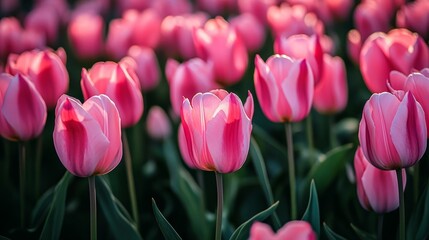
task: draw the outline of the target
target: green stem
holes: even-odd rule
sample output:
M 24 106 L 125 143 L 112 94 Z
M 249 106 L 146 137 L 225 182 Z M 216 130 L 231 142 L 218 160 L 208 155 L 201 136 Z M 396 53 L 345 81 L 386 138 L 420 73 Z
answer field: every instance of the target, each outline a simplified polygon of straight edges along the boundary
M 129 190 L 131 206 L 132 208 L 132 212 L 135 223 L 136 228 L 139 229 L 139 219 L 137 203 L 136 196 L 134 181 L 132 166 L 132 161 L 128 142 L 125 129 L 122 132 L 122 139 L 124 147 L 124 157 L 126 168 L 127 178 Z
M 21 227 L 24 228 L 25 226 L 25 195 L 26 189 L 25 191 L 26 181 L 26 176 L 25 157 L 25 146 L 24 142 L 19 142 L 19 159 L 20 179 L 20 207 L 21 213 L 20 211 L 21 223 Z
M 222 221 L 223 201 L 223 187 L 222 174 L 215 171 L 216 180 L 217 190 L 217 212 L 216 227 L 215 240 L 221 240 L 222 225 Z
M 288 156 L 289 179 L 290 186 L 291 216 L 291 220 L 295 220 L 297 216 L 297 212 L 296 193 L 295 172 L 293 148 L 292 124 L 293 123 L 286 123 L 285 127 L 286 133 L 287 144 Z
M 307 117 L 305 121 L 306 121 L 306 126 L 307 132 L 306 130 L 309 150 L 309 157 L 312 163 L 313 162 L 316 160 L 315 157 L 315 150 L 313 134 L 313 130 L 312 121 L 311 112 L 310 112 Z
M 6 187 L 9 182 L 9 178 L 10 154 L 10 142 L 5 139 L 3 139 L 4 145 L 4 161 L 2 179 L 2 183 Z
M 96 191 L 95 180 L 95 176 L 91 176 L 88 178 L 89 184 L 90 206 L 90 239 L 92 240 L 96 240 L 97 238 L 97 215 L 96 196 Z
M 35 190 L 34 195 L 35 193 L 35 199 L 38 199 L 40 194 L 40 185 L 41 167 L 41 162 L 43 146 L 43 139 L 42 135 L 40 135 L 37 140 L 36 150 L 35 169 Z
M 399 211 L 400 223 L 399 230 L 400 235 L 399 239 L 401 240 L 405 240 L 405 216 L 404 197 L 403 187 L 402 178 L 402 169 L 397 169 L 396 172 L 398 184 L 399 200 Z
M 419 196 L 419 165 L 420 165 L 418 161 L 413 167 L 414 169 L 414 177 L 413 181 L 414 193 L 414 203 L 417 204 Z
M 330 115 L 328 116 L 329 122 L 329 131 L 330 143 L 330 147 L 331 149 L 336 147 L 337 145 L 337 141 L 335 131 L 335 122 L 334 115 Z
M 383 234 L 383 228 L 384 216 L 383 214 L 379 214 L 378 217 L 378 224 L 377 235 L 377 239 L 381 239 L 380 240 L 384 238 L 382 238 Z

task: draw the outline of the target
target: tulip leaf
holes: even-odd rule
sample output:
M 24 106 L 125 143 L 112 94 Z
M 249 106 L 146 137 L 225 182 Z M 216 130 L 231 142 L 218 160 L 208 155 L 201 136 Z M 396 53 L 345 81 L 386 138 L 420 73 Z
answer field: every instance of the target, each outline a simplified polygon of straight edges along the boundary
M 176 146 L 168 137 L 164 143 L 164 150 L 166 161 L 170 176 L 170 185 L 173 191 L 180 200 L 186 211 L 194 233 L 202 239 L 207 239 L 209 236 L 209 231 L 207 221 L 203 204 L 202 191 L 187 170 L 181 165 Z
M 336 233 L 325 223 L 323 223 L 324 230 L 326 235 L 329 240 L 345 240 L 347 239 L 343 237 Z
M 419 200 L 417 206 L 414 210 L 413 214 L 412 214 L 407 227 L 407 239 L 427 239 L 429 236 L 429 228 L 426 226 L 429 226 L 429 185 L 428 185 Z
M 313 179 L 317 184 L 319 192 L 323 193 L 332 182 L 343 169 L 348 159 L 352 158 L 353 151 L 354 149 L 352 144 L 348 144 L 336 148 L 327 153 L 325 157 L 311 168 L 310 172 L 307 177 L 307 186 Z
M 268 217 L 273 214 L 279 203 L 278 201 L 272 205 L 268 208 L 261 212 L 255 215 L 251 218 L 239 226 L 234 232 L 230 238 L 230 240 L 243 240 L 248 238 L 249 232 L 252 224 L 256 221 L 262 221 L 266 219 Z
M 165 239 L 172 240 L 180 240 L 182 239 L 171 225 L 158 208 L 154 199 L 152 199 L 152 206 L 155 217 L 158 224 Z
M 37 228 L 42 224 L 48 213 L 54 196 L 54 191 L 55 187 L 51 187 L 53 188 L 48 189 L 40 198 L 37 202 L 32 212 L 31 220 L 31 224 L 30 225 L 32 229 L 36 229 Z
M 55 187 L 53 195 L 51 204 L 50 205 L 48 214 L 43 228 L 39 239 L 59 239 L 61 232 L 62 226 L 65 210 L 65 206 L 67 191 L 69 184 L 73 177 L 70 173 L 66 172 L 58 183 Z
M 318 197 L 316 187 L 314 181 L 311 181 L 309 199 L 308 203 L 307 208 L 302 218 L 302 220 L 304 220 L 310 223 L 313 229 L 319 237 L 320 235 L 320 219 L 319 208 Z
M 109 186 L 106 182 L 102 176 L 96 178 L 97 201 L 99 205 L 101 211 L 109 227 L 109 230 L 113 235 L 116 239 L 128 239 L 133 240 L 142 239 L 142 238 L 133 223 L 128 220 L 126 216 L 122 213 L 123 209 L 122 210 L 118 207 L 117 203 L 118 201 L 112 192 Z
M 250 149 L 250 153 L 254 167 L 256 171 L 260 185 L 261 185 L 267 201 L 270 205 L 274 203 L 274 200 L 270 184 L 268 178 L 265 163 L 259 147 L 255 139 L 252 136 L 251 140 Z M 278 216 L 276 212 L 274 212 L 272 216 L 277 229 L 281 227 L 280 221 Z
M 269 134 L 261 127 L 255 124 L 253 124 L 252 133 L 253 134 L 257 136 L 261 139 L 263 140 L 276 149 L 285 156 L 287 156 L 287 153 L 284 146 L 279 143 Z
M 375 235 L 371 234 L 360 229 L 356 226 L 354 224 L 350 224 L 352 228 L 360 239 L 369 240 L 375 240 L 377 239 Z

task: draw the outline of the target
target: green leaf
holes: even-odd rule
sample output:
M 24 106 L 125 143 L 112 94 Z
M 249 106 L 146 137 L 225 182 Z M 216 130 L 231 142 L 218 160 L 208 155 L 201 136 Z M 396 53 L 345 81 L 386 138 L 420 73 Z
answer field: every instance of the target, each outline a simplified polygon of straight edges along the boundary
M 313 179 L 317 183 L 318 189 L 322 194 L 344 168 L 345 164 L 348 159 L 352 159 L 353 155 L 354 149 L 352 144 L 346 144 L 348 145 L 341 146 L 334 149 L 327 153 L 325 158 L 324 158 L 319 162 L 312 167 L 307 177 L 307 186 Z
M 407 239 L 427 239 L 429 236 L 429 228 L 426 226 L 429 226 L 429 185 L 428 185 L 419 200 L 417 206 L 414 210 L 407 226 Z
M 118 201 L 113 194 L 110 189 L 110 188 L 104 179 L 101 175 L 100 177 L 96 177 L 96 181 L 97 201 L 99 205 L 99 208 L 107 222 L 110 231 L 116 239 L 138 240 L 142 239 L 138 231 L 132 222 L 130 222 L 126 216 L 121 212 L 125 209 L 118 208 Z
M 37 228 L 42 224 L 46 217 L 49 211 L 54 195 L 54 191 L 55 187 L 51 187 L 53 188 L 48 189 L 40 198 L 37 202 L 32 212 L 30 228 L 32 229 L 36 229 Z
M 307 208 L 302 218 L 302 220 L 304 220 L 310 223 L 313 229 L 319 237 L 320 235 L 320 219 L 319 208 L 318 197 L 316 187 L 314 181 L 311 181 L 310 192 Z
M 269 134 L 261 127 L 255 124 L 253 124 L 252 133 L 257 136 L 261 139 L 266 142 L 270 145 L 272 146 L 280 152 L 285 156 L 287 156 L 287 153 L 284 146 L 280 144 Z
M 158 224 L 165 239 L 170 240 L 180 240 L 182 239 L 171 225 L 163 215 L 159 209 L 158 208 L 154 199 L 152 199 L 152 206 L 155 217 Z
M 65 203 L 67 192 L 68 187 L 70 182 L 74 177 L 69 173 L 67 171 L 55 187 L 52 200 L 46 220 L 39 239 L 45 240 L 43 239 L 59 239 L 62 227 L 65 209 Z
M 336 233 L 325 223 L 323 223 L 324 229 L 326 235 L 329 240 L 345 240 L 347 239 L 343 237 Z
M 269 182 L 265 165 L 265 162 L 262 155 L 259 147 L 255 139 L 252 136 L 251 140 L 250 149 L 250 155 L 258 177 L 259 182 L 262 188 L 265 195 L 267 201 L 269 205 L 273 204 L 274 200 L 270 183 Z M 277 229 L 281 227 L 281 224 L 276 212 L 274 212 L 273 215 L 273 219 Z
M 242 240 L 247 239 L 251 226 L 252 225 L 254 221 L 263 221 L 273 213 L 277 207 L 279 202 L 278 201 L 265 210 L 255 215 L 251 218 L 239 226 L 234 232 L 230 238 L 230 240 Z
M 375 240 L 378 238 L 373 234 L 371 234 L 360 229 L 353 224 L 350 224 L 352 228 L 360 239 L 367 240 Z

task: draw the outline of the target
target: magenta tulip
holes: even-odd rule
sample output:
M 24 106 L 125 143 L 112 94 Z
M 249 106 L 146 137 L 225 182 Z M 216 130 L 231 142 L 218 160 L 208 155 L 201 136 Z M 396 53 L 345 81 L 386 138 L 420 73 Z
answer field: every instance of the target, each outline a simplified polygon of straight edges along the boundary
M 23 53 L 19 55 L 13 54 L 9 55 L 6 71 L 12 75 L 19 73 L 26 75 L 33 83 L 43 98 L 48 108 L 52 110 L 55 106 L 59 97 L 67 91 L 69 86 L 69 76 L 65 65 L 66 57 L 64 49 L 60 48 L 55 52 L 48 50 L 35 50 Z
M 183 102 L 181 114 L 182 124 L 190 159 L 196 168 L 207 171 L 215 171 L 218 173 L 230 173 L 239 170 L 246 160 L 249 149 L 252 126 L 251 122 L 253 115 L 253 98 L 249 91 L 248 97 L 244 106 L 238 96 L 233 93 L 229 93 L 224 90 L 214 90 L 209 92 L 196 94 L 191 101 L 186 98 Z
M 117 108 L 113 102 L 108 96 L 104 95 L 93 96 L 82 104 L 79 100 L 63 94 L 58 101 L 55 113 L 55 126 L 53 136 L 55 149 L 62 163 L 66 169 L 74 175 L 81 177 L 87 177 L 95 175 L 103 175 L 113 170 L 119 163 L 122 157 L 121 126 L 121 120 Z
M 357 29 L 361 35 L 364 40 L 368 38 L 372 33 L 377 32 L 387 32 L 389 29 L 390 16 L 385 13 L 386 9 L 380 7 L 380 4 L 375 1 L 365 1 L 358 5 L 354 13 L 354 21 Z
M 219 15 L 225 12 L 234 11 L 236 8 L 236 0 L 196 0 L 196 2 L 198 9 L 204 10 L 212 15 Z
M 47 5 L 43 5 L 34 9 L 26 16 L 25 21 L 25 29 L 32 29 L 41 32 L 45 37 L 48 43 L 52 44 L 56 42 L 59 31 L 58 32 L 61 22 L 61 20 L 55 9 L 52 7 Z
M 72 19 L 68 26 L 68 37 L 70 42 L 72 46 L 75 51 L 74 52 L 79 58 L 86 59 L 96 58 L 102 54 L 104 50 L 103 35 L 104 22 L 101 16 L 94 14 L 85 13 L 81 13 Z
M 380 169 L 385 170 L 395 170 L 412 166 L 417 163 L 423 155 L 426 149 L 427 143 L 427 131 L 426 127 L 425 114 L 421 106 L 415 99 L 411 92 L 404 93 L 400 91 L 395 94 L 385 92 L 378 94 L 373 94 L 364 107 L 362 117 L 359 128 L 359 139 L 362 150 L 365 156 L 371 164 Z
M 312 105 L 314 88 L 313 74 L 309 65 L 305 59 L 301 60 L 294 60 L 284 55 L 273 55 L 265 62 L 257 55 L 255 58 L 255 63 L 254 82 L 257 96 L 259 100 L 263 113 L 273 122 L 295 122 L 303 120 L 309 113 Z
M 354 165 L 356 177 L 357 194 L 360 203 L 363 208 L 369 211 L 373 211 L 377 213 L 385 213 L 393 211 L 399 207 L 399 202 L 398 183 L 396 173 L 395 171 L 387 171 L 378 169 L 368 162 L 362 151 L 361 147 L 358 147 L 355 154 L 354 161 Z M 406 173 L 405 169 L 402 169 L 403 189 L 405 189 L 406 183 Z
M 195 30 L 193 35 L 197 53 L 199 57 L 206 61 L 212 61 L 214 65 L 214 71 L 216 79 L 218 82 L 224 85 L 230 85 L 239 81 L 244 74 L 247 67 L 248 59 L 247 51 L 243 41 L 232 26 L 221 17 L 217 17 L 214 19 L 208 20 L 204 26 L 204 28 L 196 29 Z
M 90 70 L 82 69 L 81 87 L 85 99 L 87 99 L 94 95 L 105 94 L 111 98 L 116 105 L 120 114 L 122 127 L 128 127 L 137 123 L 140 119 L 143 113 L 143 98 L 140 89 L 140 85 L 136 75 L 133 70 L 129 68 L 124 64 L 112 62 L 96 62 Z
M 405 29 L 395 29 L 386 34 L 378 32 L 372 35 L 365 41 L 360 54 L 360 70 L 366 85 L 371 92 L 376 93 L 388 91 L 386 80 L 388 79 L 390 71 L 395 70 L 399 71 L 405 74 L 409 74 L 415 70 L 420 70 L 428 66 L 429 66 L 429 48 L 420 36 Z
M 251 227 L 249 240 L 282 240 L 286 239 L 291 240 L 316 240 L 317 236 L 308 222 L 304 221 L 291 221 L 282 226 L 275 234 L 272 230 L 270 226 L 264 223 L 258 222 L 254 222 Z
M 40 135 L 45 125 L 47 114 L 47 109 L 43 99 L 31 81 L 23 75 L 19 74 L 12 76 L 6 73 L 2 73 L 0 76 L 0 135 L 10 140 L 26 141 L 34 138 Z
M 321 113 L 330 114 L 337 113 L 341 111 L 345 108 L 347 104 L 348 94 L 347 83 L 346 68 L 343 60 L 339 57 L 333 57 L 325 53 L 324 58 L 324 71 L 320 81 L 316 86 L 314 92 L 313 105 L 316 110 Z
M 407 5 L 403 5 L 401 9 L 397 13 L 396 22 L 399 27 L 403 27 L 411 30 L 416 32 L 425 39 L 428 40 L 429 38 L 429 1 L 421 0 L 423 1 L 418 1 L 407 3 Z
M 164 139 L 170 136 L 171 134 L 171 128 L 168 116 L 162 108 L 158 106 L 154 106 L 150 108 L 150 109 L 147 116 L 147 121 L 146 126 L 148 134 L 154 139 Z

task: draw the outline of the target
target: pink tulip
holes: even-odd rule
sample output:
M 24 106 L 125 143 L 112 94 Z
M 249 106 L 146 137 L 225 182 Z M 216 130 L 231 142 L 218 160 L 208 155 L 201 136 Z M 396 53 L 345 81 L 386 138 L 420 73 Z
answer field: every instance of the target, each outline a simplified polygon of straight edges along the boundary
M 192 7 L 191 3 L 187 0 L 153 0 L 152 2 L 151 0 L 150 8 L 154 9 L 159 15 L 162 18 L 169 16 L 174 16 L 184 14 L 190 14 L 191 12 Z
M 375 167 L 367 160 L 362 151 L 361 147 L 358 147 L 355 154 L 354 161 L 354 165 L 356 177 L 357 193 L 360 204 L 364 209 L 378 213 L 385 213 L 393 211 L 399 207 L 398 183 L 396 173 L 395 171 L 389 171 L 381 170 Z M 406 181 L 406 173 L 405 169 L 402 169 L 403 188 L 405 191 Z
M 221 173 L 230 173 L 239 170 L 245 162 L 249 149 L 252 126 L 251 122 L 254 108 L 252 95 L 248 92 L 248 97 L 244 106 L 238 96 L 233 93 L 229 93 L 224 90 L 214 90 L 209 92 L 196 94 L 191 101 L 186 98 L 183 102 L 181 117 L 184 134 L 190 159 L 195 167 L 201 170 L 210 171 L 215 171 Z
M 386 80 L 388 79 L 390 71 L 395 70 L 408 74 L 416 70 L 420 70 L 429 65 L 429 49 L 422 38 L 420 36 L 405 29 L 395 29 L 386 34 L 378 32 L 370 36 L 363 45 L 360 56 L 360 69 L 364 80 L 369 90 L 375 93 L 388 91 Z
M 267 18 L 266 20 L 268 8 L 277 4 L 278 0 L 239 0 L 237 1 L 238 7 L 241 13 L 247 13 L 251 14 L 261 23 L 265 24 L 267 20 Z
M 221 17 L 216 17 L 215 19 L 211 19 L 206 22 L 204 28 L 196 29 L 193 36 L 198 56 L 206 61 L 212 61 L 214 65 L 214 71 L 216 79 L 218 82 L 224 85 L 230 85 L 239 81 L 244 74 L 248 63 L 248 57 L 246 48 L 242 39 L 238 35 L 234 28 L 233 28 Z
M 55 113 L 55 124 L 53 136 L 54 145 L 59 158 L 66 169 L 74 175 L 81 177 L 106 174 L 114 169 L 119 163 L 122 157 L 121 122 L 118 111 L 112 100 L 105 95 L 94 96 L 90 98 L 82 104 L 79 100 L 63 94 L 58 101 Z
M 192 34 L 193 29 L 203 27 L 208 18 L 208 14 L 201 12 L 197 13 L 175 16 L 169 16 L 165 17 L 161 24 L 162 40 L 163 49 L 166 54 L 171 57 L 178 55 L 185 59 L 189 59 L 197 56 Z
M 280 7 L 272 6 L 268 9 L 267 16 L 267 21 L 270 27 L 274 37 L 284 35 L 287 37 L 297 34 L 302 34 L 311 35 L 315 34 L 319 35 L 323 35 L 324 31 L 324 25 L 317 17 L 314 13 L 309 13 L 304 6 L 299 5 L 291 6 L 284 2 Z
M 150 0 L 123 0 L 119 1 L 116 1 L 116 4 L 120 14 L 122 14 L 128 10 L 132 10 L 133 9 L 139 11 L 143 11 L 143 10 L 148 8 L 150 3 Z
M 235 17 L 230 20 L 231 26 L 236 29 L 236 31 L 240 36 L 248 50 L 253 52 L 261 48 L 265 40 L 265 30 L 264 25 L 257 20 L 253 15 L 245 13 L 246 14 L 241 14 Z
M 420 35 L 425 39 L 428 40 L 429 38 L 429 1 L 425 0 L 420 0 L 422 1 L 417 1 L 409 3 L 403 6 L 397 13 L 396 22 L 399 27 L 407 28 L 418 33 Z
M 19 73 L 26 75 L 33 83 L 43 98 L 48 108 L 50 109 L 54 108 L 57 102 L 58 98 L 68 90 L 69 82 L 69 76 L 65 65 L 66 57 L 64 49 L 60 48 L 55 52 L 49 49 L 41 51 L 36 50 L 25 52 L 19 55 L 15 54 L 11 54 L 8 59 L 6 70 L 9 73 L 13 75 Z
M 295 122 L 300 121 L 308 115 L 312 105 L 314 86 L 313 74 L 309 65 L 305 59 L 301 60 L 294 60 L 284 55 L 273 55 L 265 62 L 261 59 L 259 55 L 256 55 L 255 60 L 254 82 L 257 95 L 263 112 L 270 121 L 277 122 Z
M 168 59 L 166 66 L 166 75 L 170 89 L 170 99 L 173 110 L 179 117 L 181 107 L 183 102 L 183 98 L 192 98 L 197 92 L 206 92 L 214 89 L 218 87 L 214 80 L 213 67 L 212 63 L 207 63 L 198 58 L 194 58 L 181 64 L 172 59 Z
M 196 2 L 198 9 L 205 11 L 211 14 L 212 15 L 221 15 L 222 13 L 234 11 L 237 7 L 236 4 L 236 0 L 197 0 Z
M 309 36 L 303 34 L 293 35 L 287 38 L 284 36 L 277 37 L 274 43 L 274 52 L 278 54 L 283 54 L 288 56 L 294 59 L 306 59 L 310 66 L 314 75 L 315 85 L 317 85 L 321 78 L 323 73 L 324 59 L 324 54 L 321 43 L 320 38 L 316 35 Z
M 324 1 L 316 0 L 287 0 L 287 2 L 292 5 L 303 5 L 310 12 L 314 13 L 322 20 L 327 24 L 331 23 L 335 20 L 343 20 L 347 18 L 353 5 L 353 0 L 322 0 Z
M 324 58 L 324 71 L 322 77 L 320 81 L 316 86 L 314 92 L 313 105 L 318 112 L 328 114 L 337 113 L 341 111 L 346 107 L 347 103 L 348 94 L 347 83 L 346 68 L 343 60 L 339 57 L 333 57 L 325 53 Z
M 274 233 L 269 225 L 259 222 L 254 222 L 251 227 L 249 240 L 286 240 L 284 239 L 293 240 L 316 240 L 317 236 L 309 223 L 305 221 L 295 220 L 296 221 L 291 221 L 287 223 L 276 232 L 278 233 Z
M 104 48 L 103 44 L 103 34 L 104 22 L 101 16 L 94 14 L 85 13 L 75 16 L 68 26 L 68 37 L 71 44 L 75 51 L 74 52 L 79 58 L 84 59 L 93 59 L 99 56 L 103 53 Z
M 397 92 L 396 95 L 386 92 L 378 94 L 373 94 L 364 107 L 362 117 L 359 128 L 359 139 L 362 150 L 365 156 L 371 164 L 380 169 L 385 170 L 395 170 L 412 166 L 417 163 L 423 155 L 426 149 L 427 141 L 427 131 L 425 118 L 425 114 L 421 106 L 415 99 L 411 92 Z
M 61 20 L 57 14 L 55 8 L 45 5 L 44 6 L 35 8 L 26 16 L 25 21 L 25 29 L 32 29 L 41 32 L 45 37 L 48 43 L 52 44 L 56 42 L 59 28 L 60 26 Z
M 123 58 L 127 53 L 131 45 L 131 37 L 134 26 L 125 20 L 121 18 L 117 19 L 113 19 L 109 24 L 107 37 L 105 47 L 105 51 L 107 55 L 116 60 Z
M 364 40 L 368 38 L 372 33 L 380 31 L 383 32 L 388 32 L 389 28 L 390 17 L 385 14 L 386 9 L 380 7 L 380 4 L 376 3 L 376 1 L 365 1 L 358 5 L 354 13 L 354 20 L 356 28 L 359 32 Z
M 198 168 L 191 159 L 189 150 L 188 148 L 186 139 L 182 124 L 180 124 L 178 128 L 178 139 L 179 149 L 183 159 L 187 166 L 193 169 L 197 169 Z
M 119 62 L 126 62 L 133 70 L 136 74 L 139 80 L 142 91 L 148 91 L 154 89 L 158 85 L 160 78 L 160 72 L 157 58 L 155 52 L 151 48 L 141 47 L 135 45 L 128 49 L 128 57 L 124 58 Z
M 87 99 L 94 95 L 105 94 L 115 103 L 121 117 L 121 123 L 123 128 L 131 126 L 137 123 L 143 114 L 143 98 L 140 89 L 140 84 L 134 71 L 127 67 L 125 64 L 112 62 L 96 62 L 90 70 L 82 69 L 81 87 L 85 99 Z
M 414 72 L 407 76 L 397 71 L 392 71 L 390 74 L 389 82 L 392 88 L 396 90 L 410 91 L 414 96 L 416 100 L 420 103 L 425 113 L 425 118 L 428 132 L 427 133 L 429 137 L 429 126 L 427 125 L 429 122 L 429 101 L 427 100 L 429 93 L 429 68 L 425 68 L 420 72 Z
M 362 38 L 360 34 L 356 29 L 353 29 L 349 31 L 347 35 L 347 50 L 349 58 L 356 64 L 359 64 L 360 50 L 361 52 L 362 44 Z
M 171 134 L 171 128 L 168 116 L 162 108 L 158 106 L 154 106 L 150 108 L 147 118 L 147 124 L 146 126 L 148 134 L 154 139 L 164 139 L 170 136 Z
M 8 139 L 13 140 L 26 141 L 34 138 L 40 135 L 45 125 L 47 114 L 47 109 L 43 99 L 32 83 L 25 76 L 18 73 L 14 76 L 4 73 L 0 75 L 0 135 Z

